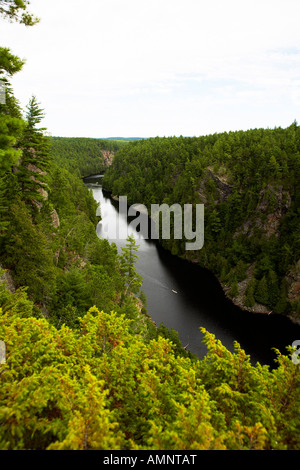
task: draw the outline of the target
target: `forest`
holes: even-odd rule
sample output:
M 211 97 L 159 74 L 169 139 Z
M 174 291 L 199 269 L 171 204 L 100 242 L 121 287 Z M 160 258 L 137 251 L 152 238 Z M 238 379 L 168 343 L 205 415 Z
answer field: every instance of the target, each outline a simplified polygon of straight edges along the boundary
M 299 129 L 295 122 L 288 130 L 255 131 L 256 139 L 251 156 L 245 161 L 243 140 L 250 138 L 250 133 L 219 137 L 215 136 L 191 139 L 159 139 L 123 144 L 84 139 L 50 138 L 41 124 L 45 113 L 36 96 L 30 96 L 26 110 L 22 109 L 11 85 L 12 75 L 21 72 L 24 62 L 8 48 L 0 47 L 0 81 L 5 84 L 5 97 L 0 106 L 0 450 L 300 450 L 299 388 L 300 382 L 299 365 L 293 358 L 294 351 L 289 347 L 285 355 L 278 351 L 276 367 L 253 364 L 237 342 L 232 354 L 210 332 L 203 330 L 208 354 L 201 361 L 183 348 L 175 331 L 154 323 L 148 315 L 140 277 L 135 268 L 139 248 L 130 236 L 120 254 L 115 245 L 97 237 L 97 203 L 81 179 L 88 174 L 105 170 L 107 186 L 116 194 L 127 194 L 131 198 L 148 204 L 154 201 L 198 201 L 201 196 L 195 189 L 209 166 L 213 175 L 223 173 L 234 188 L 227 200 L 219 203 L 220 194 L 213 178 L 203 180 L 210 189 L 205 195 L 211 208 L 207 239 L 210 247 L 215 247 L 217 238 L 224 251 L 214 250 L 214 264 L 222 267 L 223 275 L 239 279 L 249 263 L 256 259 L 255 284 L 265 278 L 269 283 L 272 272 L 278 289 L 276 304 L 288 302 L 283 295 L 284 272 L 292 266 L 299 249 L 298 210 L 296 189 L 299 178 Z M 242 190 L 253 176 L 252 191 L 258 202 L 262 188 L 269 188 L 267 202 L 276 207 L 277 202 L 273 188 L 282 186 L 282 209 L 289 200 L 289 208 L 280 224 L 280 235 L 286 246 L 284 250 L 275 235 L 269 239 L 257 233 L 256 219 L 250 219 L 253 237 L 245 247 L 241 241 L 245 235 L 241 230 L 230 249 L 227 240 L 241 225 L 251 214 L 251 197 Z M 28 10 L 28 2 L 0 0 L 0 16 L 33 27 L 38 20 Z M 265 148 L 265 158 L 254 159 L 256 145 Z M 113 155 L 113 165 L 106 169 L 105 152 Z M 212 268 L 213 258 L 208 247 L 206 252 L 207 264 Z M 180 247 L 174 243 L 169 249 L 181 256 Z M 228 143 L 236 152 L 232 159 Z M 268 142 L 277 142 L 271 151 Z
M 87 138 L 77 138 L 55 137 L 51 137 L 51 156 L 59 166 L 80 177 L 84 177 L 98 173 L 104 172 L 110 164 L 115 153 L 126 145 L 127 141 L 117 140 L 111 140 Z
M 226 293 L 241 306 L 250 310 L 286 314 L 296 321 L 300 319 L 300 211 L 299 189 L 300 173 L 300 128 L 295 120 L 288 128 L 256 129 L 188 138 L 178 137 L 146 139 L 135 143 L 131 143 L 118 152 L 112 164 L 105 173 L 102 186 L 116 196 L 126 195 L 130 204 L 137 203 L 145 204 L 151 215 L 151 204 L 193 204 L 204 204 L 204 245 L 202 249 L 194 251 L 185 250 L 185 240 L 172 237 L 168 240 L 161 238 L 161 244 L 175 255 L 180 256 L 211 270 L 221 282 Z

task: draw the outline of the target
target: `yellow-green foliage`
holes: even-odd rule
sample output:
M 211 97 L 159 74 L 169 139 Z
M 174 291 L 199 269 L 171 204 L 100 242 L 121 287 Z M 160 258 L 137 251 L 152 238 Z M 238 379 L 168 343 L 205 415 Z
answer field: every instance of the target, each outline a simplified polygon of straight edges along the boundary
M 286 356 L 278 355 L 278 367 L 271 372 L 266 366 L 252 366 L 248 358 L 237 344 L 235 354 L 229 352 L 215 337 L 204 330 L 208 352 L 205 360 L 199 361 L 175 356 L 169 341 L 161 337 L 146 343 L 141 336 L 131 333 L 130 320 L 113 312 L 105 313 L 94 307 L 80 320 L 80 329 L 73 330 L 65 326 L 58 330 L 45 319 L 32 317 L 28 314 L 30 302 L 23 297 L 22 303 L 25 314 L 13 305 L 0 313 L 0 338 L 6 344 L 6 363 L 0 366 L 0 449 L 59 449 L 64 450 L 103 449 L 163 449 L 299 449 L 299 367 Z

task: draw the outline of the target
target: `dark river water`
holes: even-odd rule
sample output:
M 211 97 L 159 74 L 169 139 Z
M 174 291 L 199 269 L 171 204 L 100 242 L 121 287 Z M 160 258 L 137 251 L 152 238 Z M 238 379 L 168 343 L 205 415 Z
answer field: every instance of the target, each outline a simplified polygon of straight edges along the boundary
M 202 341 L 203 335 L 198 328 L 203 327 L 216 336 L 229 351 L 234 351 L 234 341 L 237 341 L 250 357 L 253 364 L 257 362 L 264 364 L 274 365 L 275 354 L 272 348 L 276 348 L 286 354 L 286 347 L 300 338 L 300 326 L 292 323 L 288 318 L 278 315 L 255 314 L 243 311 L 235 306 L 226 298 L 218 281 L 209 271 L 186 261 L 179 259 L 160 247 L 156 241 L 145 238 L 134 230 L 129 231 L 134 234 L 139 246 L 138 254 L 139 259 L 136 265 L 137 270 L 143 278 L 143 290 L 147 298 L 147 309 L 148 313 L 158 326 L 161 322 L 167 327 L 178 331 L 180 340 L 184 346 L 201 359 L 205 356 L 207 350 Z M 115 242 L 119 249 L 126 244 L 126 239 L 116 239 L 115 228 L 118 221 L 120 231 L 126 232 L 130 221 L 125 215 L 119 216 L 119 203 L 113 200 L 101 189 L 101 176 L 85 178 L 85 183 L 92 189 L 95 200 L 100 202 L 102 220 L 97 227 L 97 233 L 99 237 L 103 237 Z

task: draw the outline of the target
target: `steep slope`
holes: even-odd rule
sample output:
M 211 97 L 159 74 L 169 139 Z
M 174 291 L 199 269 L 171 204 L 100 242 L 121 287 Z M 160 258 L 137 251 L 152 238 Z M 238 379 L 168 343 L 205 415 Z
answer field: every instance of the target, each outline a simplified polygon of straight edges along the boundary
M 126 195 L 130 204 L 141 203 L 146 205 L 150 213 L 152 204 L 194 204 L 204 204 L 205 214 L 205 240 L 203 249 L 195 251 L 185 251 L 185 239 L 159 240 L 172 253 L 211 269 L 219 279 L 228 295 L 237 304 L 252 311 L 282 313 L 299 321 L 299 282 L 300 236 L 299 212 L 300 150 L 300 129 L 295 121 L 288 129 L 258 129 L 190 138 L 158 138 L 132 143 L 117 153 L 111 167 L 106 171 L 102 186 L 115 196 Z

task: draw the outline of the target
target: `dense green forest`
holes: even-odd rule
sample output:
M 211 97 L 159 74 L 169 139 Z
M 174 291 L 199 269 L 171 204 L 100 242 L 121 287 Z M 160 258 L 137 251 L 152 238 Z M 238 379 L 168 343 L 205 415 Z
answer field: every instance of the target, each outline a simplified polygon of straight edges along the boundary
M 127 449 L 133 450 L 276 449 L 300 449 L 299 399 L 299 366 L 291 357 L 292 349 L 284 355 L 277 351 L 277 366 L 270 370 L 269 366 L 253 365 L 237 343 L 234 354 L 230 352 L 211 334 L 203 329 L 207 351 L 205 359 L 200 361 L 182 348 L 176 332 L 153 324 L 146 311 L 141 290 L 142 280 L 134 269 L 139 247 L 131 237 L 120 254 L 115 245 L 97 237 L 95 227 L 98 221 L 96 214 L 97 205 L 81 178 L 91 171 L 95 160 L 102 166 L 102 151 L 116 151 L 103 143 L 69 139 L 49 138 L 41 123 L 45 114 L 35 95 L 29 98 L 26 110 L 22 110 L 11 86 L 11 77 L 22 69 L 23 62 L 7 48 L 0 47 L 0 78 L 6 89 L 5 101 L 0 104 L 0 380 L 0 450 L 92 450 Z M 38 20 L 26 10 L 29 2 L 0 0 L 0 16 L 31 26 Z M 168 166 L 162 153 L 156 156 L 157 183 L 162 195 L 167 190 Z M 174 168 L 169 188 L 177 181 L 177 196 L 181 191 L 188 197 L 185 181 L 187 175 Z M 293 171 L 288 157 L 288 176 L 282 180 L 291 192 L 288 177 L 294 182 L 299 168 L 295 157 Z M 289 228 L 296 223 L 295 192 L 290 193 L 292 212 L 287 222 Z M 126 163 L 127 142 L 115 158 L 115 168 Z M 197 160 L 191 159 L 189 176 L 197 181 Z M 296 242 L 289 233 L 283 233 L 291 250 L 297 249 Z M 237 224 L 240 204 L 231 200 L 237 217 L 232 223 Z M 220 210 L 210 228 L 222 230 L 222 224 L 217 224 Z M 213 205 L 217 195 L 213 186 L 209 195 Z M 123 191 L 122 180 L 118 177 L 116 192 Z M 298 128 L 295 124 L 287 131 L 298 136 Z M 130 180 L 126 172 L 124 180 L 129 195 Z M 141 154 L 139 143 L 129 148 L 138 150 L 136 157 Z M 142 165 L 134 165 L 142 173 Z M 144 191 L 136 183 L 137 191 Z M 272 250 L 268 260 L 273 261 Z
M 194 204 L 204 204 L 205 221 L 204 248 L 196 251 L 185 250 L 185 239 L 161 240 L 162 245 L 176 255 L 184 257 L 209 269 L 217 275 L 228 295 L 240 305 L 251 310 L 266 311 L 288 315 L 300 320 L 300 205 L 299 192 L 300 170 L 300 126 L 295 122 L 287 128 L 257 129 L 187 138 L 179 137 L 149 139 L 131 143 L 118 152 L 112 164 L 105 174 L 102 186 L 117 196 L 126 194 L 129 203 L 144 203 L 151 214 L 151 204 Z
M 115 153 L 124 146 L 128 142 L 101 139 L 87 138 L 77 138 L 55 137 L 51 137 L 51 156 L 57 165 L 66 169 L 70 172 L 80 177 L 88 176 L 93 174 L 102 173 L 110 164 Z

